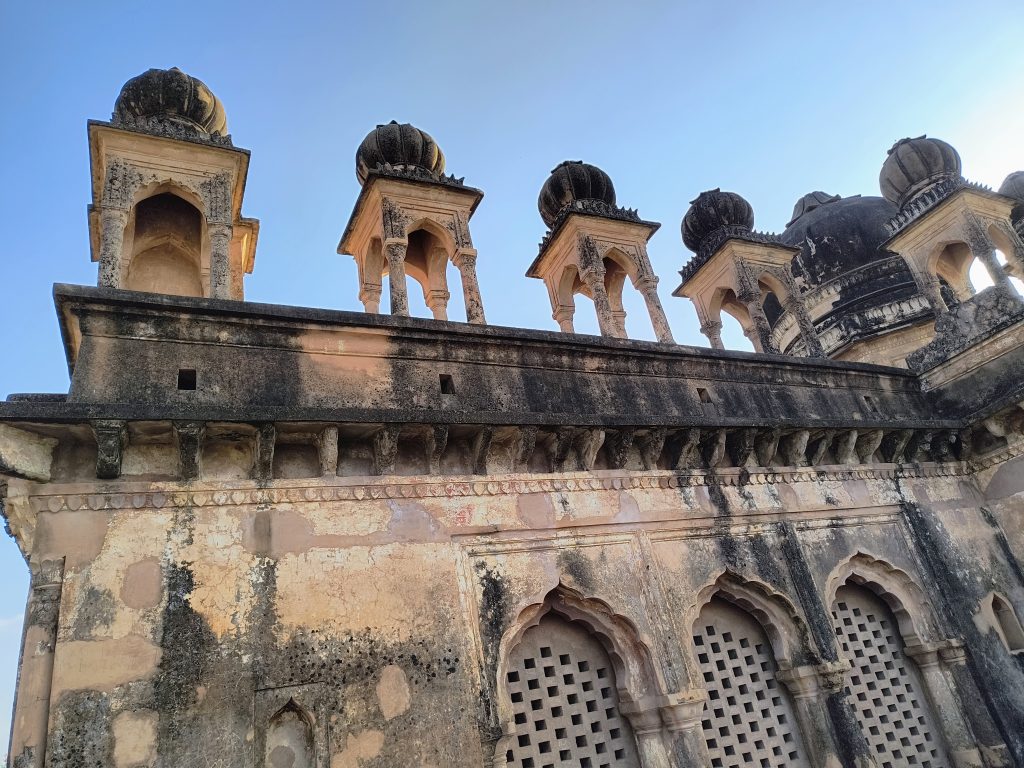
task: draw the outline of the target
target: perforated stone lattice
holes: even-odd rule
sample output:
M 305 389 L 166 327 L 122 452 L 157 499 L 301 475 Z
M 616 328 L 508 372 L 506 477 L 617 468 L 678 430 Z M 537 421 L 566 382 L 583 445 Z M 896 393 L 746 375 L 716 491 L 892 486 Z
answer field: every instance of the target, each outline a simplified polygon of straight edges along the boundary
M 512 654 L 506 678 L 514 712 L 515 732 L 512 746 L 507 752 L 507 765 L 516 768 L 554 768 L 558 766 L 579 766 L 583 768 L 640 768 L 634 738 L 628 722 L 618 713 L 618 696 L 610 660 L 598 642 L 581 628 L 550 614 L 527 632 Z
M 703 731 L 713 768 L 788 768 L 807 765 L 803 757 L 796 726 L 787 697 L 775 679 L 776 667 L 772 651 L 764 632 L 752 617 L 725 601 L 713 600 L 702 610 L 694 628 L 693 641 L 708 697 L 702 716 Z
M 930 714 L 922 699 L 922 689 L 917 673 L 904 655 L 895 619 L 885 604 L 872 593 L 862 588 L 847 585 L 838 591 L 832 614 L 842 654 L 853 665 L 846 693 L 856 713 L 861 729 L 880 768 L 900 768 L 904 766 L 945 767 L 948 762 L 933 734 L 937 733 Z

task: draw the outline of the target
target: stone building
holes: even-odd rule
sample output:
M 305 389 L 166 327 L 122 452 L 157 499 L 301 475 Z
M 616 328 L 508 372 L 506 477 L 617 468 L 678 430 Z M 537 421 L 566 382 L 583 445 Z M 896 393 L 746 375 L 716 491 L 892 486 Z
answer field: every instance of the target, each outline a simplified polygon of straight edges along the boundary
M 356 259 L 365 314 L 245 303 L 244 276 L 253 270 L 259 222 L 241 214 L 249 154 L 230 141 L 223 106 L 203 83 L 175 69 L 149 71 L 125 84 L 110 121 L 89 123 L 93 199 L 88 214 L 98 287 L 57 285 L 53 291 L 72 383 L 67 394 L 12 395 L 0 405 L 0 500 L 32 576 L 10 750 L 12 767 L 291 768 L 424 767 L 1024 766 L 1024 306 L 1009 278 L 1024 275 L 1024 175 L 1012 173 L 998 193 L 965 180 L 954 148 L 926 136 L 897 142 L 881 166 L 881 196 L 804 195 L 783 234 L 756 232 L 750 205 L 734 192 L 704 191 L 683 216 L 683 242 L 692 251 L 675 294 L 693 300 L 711 350 L 675 345 L 646 248 L 659 225 L 620 205 L 611 179 L 596 167 L 572 161 L 555 168 L 539 195 L 546 233 L 528 275 L 544 281 L 560 333 L 488 326 L 469 224 L 483 193 L 447 172 L 435 139 L 410 125 L 378 125 L 357 150 L 358 198 L 338 251 Z M 623 290 L 642 293 L 658 343 L 625 339 Z M 722 350 L 721 312 L 737 318 L 759 352 Z M 597 312 L 601 337 L 572 333 L 577 295 Z M 407 277 L 420 286 L 434 318 L 408 317 Z M 465 297 L 466 322 L 447 320 L 451 278 Z M 995 285 L 975 294 L 967 274 L 979 259 Z M 387 275 L 391 313 L 379 307 Z

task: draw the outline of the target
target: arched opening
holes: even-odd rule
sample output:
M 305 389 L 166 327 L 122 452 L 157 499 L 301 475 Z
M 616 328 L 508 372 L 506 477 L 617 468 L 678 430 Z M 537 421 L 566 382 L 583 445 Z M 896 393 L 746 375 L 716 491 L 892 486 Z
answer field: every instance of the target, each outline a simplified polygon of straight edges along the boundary
M 935 271 L 940 283 L 940 290 L 947 305 L 953 306 L 966 300 L 977 292 L 977 288 L 972 281 L 980 267 L 980 272 L 987 275 L 983 264 L 975 259 L 969 246 L 962 242 L 953 242 L 944 246 L 937 257 Z M 991 285 L 990 279 L 987 285 Z
M 545 765 L 618 766 L 629 768 L 640 766 L 635 739 L 629 723 L 619 710 L 619 694 L 614 665 L 602 643 L 580 623 L 550 611 L 526 631 L 510 653 L 505 673 L 505 682 L 511 702 L 514 728 L 506 753 L 506 763 L 511 768 L 538 768 Z
M 199 210 L 189 202 L 170 192 L 162 192 L 141 200 L 133 209 L 130 244 L 130 250 L 125 287 L 130 290 L 199 297 L 204 295 L 201 273 L 203 242 L 203 218 Z
M 611 307 L 615 324 L 621 337 L 627 338 L 626 321 L 627 314 L 623 302 L 623 290 L 628 275 L 626 269 L 614 258 L 607 256 L 603 259 L 605 274 L 604 285 Z
M 724 768 L 739 768 L 753 765 L 777 768 L 808 765 L 789 696 L 777 679 L 778 668 L 773 647 L 763 627 L 751 614 L 716 594 L 702 608 L 693 626 L 692 638 L 698 664 L 708 696 L 702 716 L 702 729 L 712 765 Z
M 1013 608 L 1008 601 L 998 594 L 992 594 L 990 603 L 997 630 L 1008 650 L 1012 653 L 1024 652 L 1024 630 Z
M 722 324 L 722 341 L 726 349 L 745 351 L 757 351 L 748 332 L 753 326 L 752 322 L 746 307 L 737 297 L 734 291 L 730 289 L 723 289 L 715 299 L 718 306 L 718 315 Z
M 833 624 L 841 655 L 852 666 L 845 691 L 864 737 L 880 765 L 927 765 L 935 767 L 950 764 L 941 744 L 941 730 L 924 694 L 925 689 L 915 664 L 906 656 L 901 624 L 886 601 L 866 586 L 869 582 L 851 577 L 836 590 L 832 605 Z M 905 617 L 902 623 L 905 629 L 908 623 Z
M 315 762 L 314 740 L 312 724 L 308 716 L 292 699 L 271 718 L 267 729 L 264 768 L 314 768 Z

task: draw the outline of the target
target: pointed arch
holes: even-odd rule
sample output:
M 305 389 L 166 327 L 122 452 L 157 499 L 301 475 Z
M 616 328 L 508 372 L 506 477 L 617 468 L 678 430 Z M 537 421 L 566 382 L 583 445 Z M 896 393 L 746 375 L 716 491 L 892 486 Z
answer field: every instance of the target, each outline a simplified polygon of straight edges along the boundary
M 860 550 L 837 566 L 831 573 L 826 581 L 826 606 L 834 605 L 839 588 L 850 582 L 862 586 L 872 592 L 888 605 L 894 616 L 905 645 L 915 646 L 938 638 L 939 634 L 924 591 L 907 573 L 888 562 L 865 551 Z
M 269 720 L 266 733 L 264 763 L 265 768 L 314 768 L 316 761 L 314 737 L 314 719 L 308 711 L 296 702 L 294 698 L 290 698 Z
M 705 605 L 716 597 L 731 603 L 753 616 L 763 628 L 772 646 L 773 652 L 780 667 L 797 666 L 804 663 L 812 654 L 808 644 L 809 635 L 806 624 L 796 607 L 786 596 L 765 582 L 746 578 L 730 569 L 724 569 L 697 591 L 696 600 L 686 621 L 687 628 L 693 626 Z
M 533 603 L 521 610 L 517 618 L 503 636 L 499 649 L 498 686 L 503 687 L 510 652 L 530 628 L 537 626 L 546 615 L 553 613 L 570 622 L 579 624 L 598 639 L 610 657 L 620 689 L 628 690 L 632 698 L 639 698 L 650 693 L 656 693 L 664 689 L 663 681 L 655 665 L 648 641 L 644 639 L 635 624 L 624 615 L 613 610 L 608 603 L 598 598 L 588 597 L 561 582 L 548 592 L 541 601 Z M 499 690 L 499 694 L 506 695 L 507 690 Z
M 1024 629 L 1011 602 L 1003 593 L 991 592 L 981 600 L 975 621 L 982 632 L 995 631 L 1006 648 L 1013 654 L 1024 654 Z

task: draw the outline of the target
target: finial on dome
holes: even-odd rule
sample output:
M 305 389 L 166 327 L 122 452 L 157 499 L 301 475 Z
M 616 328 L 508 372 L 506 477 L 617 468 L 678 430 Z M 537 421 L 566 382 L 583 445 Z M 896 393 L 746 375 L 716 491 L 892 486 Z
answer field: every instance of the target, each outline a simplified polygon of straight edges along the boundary
M 753 229 L 754 219 L 752 207 L 742 196 L 716 188 L 701 193 L 691 204 L 683 218 L 681 228 L 683 241 L 687 248 L 696 253 L 702 244 L 710 235 L 726 227 L 749 231 Z
M 564 161 L 553 169 L 541 189 L 538 200 L 538 209 L 545 224 L 550 228 L 554 223 L 561 211 L 577 200 L 595 200 L 614 206 L 616 202 L 614 186 L 609 175 L 596 166 L 579 161 Z
M 802 196 L 797 202 L 794 207 L 791 219 L 786 226 L 790 226 L 805 214 L 810 212 L 823 205 L 840 200 L 842 196 L 836 195 L 831 195 L 822 191 L 813 191 Z
M 227 132 L 226 114 L 222 103 L 203 82 L 174 67 L 170 69 L 151 69 L 127 81 L 122 88 L 116 101 L 113 116 L 114 124 L 161 135 L 209 136 L 225 136 Z
M 956 150 L 949 143 L 923 135 L 915 138 L 905 138 L 898 141 L 890 148 L 879 177 L 880 188 L 884 197 L 902 208 L 913 198 L 936 183 L 952 178 L 958 178 L 961 174 L 961 160 Z
M 441 176 L 445 169 L 445 156 L 433 138 L 427 133 L 410 124 L 401 124 L 393 120 L 385 125 L 377 125 L 364 139 L 356 152 L 356 174 L 360 185 L 364 185 L 370 171 L 385 165 L 401 170 L 412 169 L 422 170 L 435 177 Z

